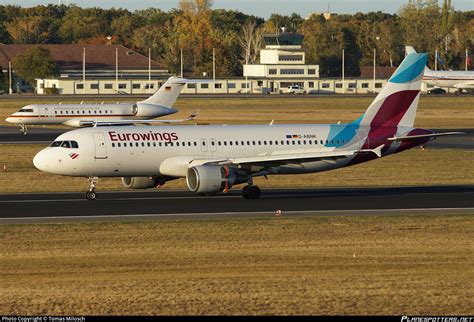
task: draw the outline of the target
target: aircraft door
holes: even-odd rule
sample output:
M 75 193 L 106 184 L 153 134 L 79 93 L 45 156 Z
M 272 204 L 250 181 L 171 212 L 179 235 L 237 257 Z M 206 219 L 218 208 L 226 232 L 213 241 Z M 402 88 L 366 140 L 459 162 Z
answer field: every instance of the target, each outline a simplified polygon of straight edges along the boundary
M 45 107 L 45 117 L 49 118 L 53 118 L 53 114 L 52 109 L 50 112 L 48 107 Z
M 95 145 L 95 159 L 106 159 L 107 157 L 107 149 L 105 141 L 105 137 L 103 133 L 93 133 L 93 137 Z
M 359 129 L 357 132 L 358 138 L 359 149 L 362 149 L 364 145 L 364 143 L 368 143 L 366 145 L 366 147 L 369 147 L 369 142 L 368 131 L 363 129 Z

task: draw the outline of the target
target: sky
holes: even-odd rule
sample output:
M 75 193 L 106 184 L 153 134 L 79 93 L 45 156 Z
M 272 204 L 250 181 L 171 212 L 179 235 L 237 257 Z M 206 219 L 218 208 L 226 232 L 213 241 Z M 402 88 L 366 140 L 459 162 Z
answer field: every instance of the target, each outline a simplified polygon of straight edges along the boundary
M 233 9 L 238 10 L 247 14 L 252 14 L 260 17 L 267 18 L 273 13 L 285 15 L 289 15 L 294 12 L 299 14 L 303 17 L 307 16 L 312 12 L 326 12 L 329 4 L 329 12 L 338 13 L 353 13 L 360 12 L 381 11 L 389 13 L 396 13 L 400 7 L 407 3 L 409 0 L 213 0 L 213 6 L 214 10 L 220 8 L 229 10 Z M 56 4 L 60 1 L 65 4 L 73 3 L 82 7 L 93 7 L 95 6 L 104 8 L 119 7 L 126 8 L 132 11 L 138 9 L 142 9 L 152 7 L 156 7 L 166 11 L 178 6 L 179 0 L 73 0 L 0 0 L 0 4 L 14 4 L 25 7 L 29 7 L 41 4 Z M 474 0 L 452 0 L 452 3 L 456 10 L 474 10 Z

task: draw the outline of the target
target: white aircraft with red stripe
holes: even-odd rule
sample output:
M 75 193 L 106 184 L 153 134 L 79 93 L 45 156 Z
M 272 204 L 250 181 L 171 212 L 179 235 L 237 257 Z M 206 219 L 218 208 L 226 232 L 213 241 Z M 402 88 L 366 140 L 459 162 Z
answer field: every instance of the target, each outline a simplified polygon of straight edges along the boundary
M 122 177 L 123 185 L 132 189 L 143 189 L 157 187 L 172 179 L 185 178 L 189 190 L 206 195 L 229 191 L 233 185 L 248 183 L 243 189 L 243 197 L 250 199 L 260 198 L 260 189 L 253 184 L 253 177 L 277 174 L 298 174 L 325 171 L 358 164 L 403 151 L 426 143 L 439 135 L 460 134 L 459 132 L 439 133 L 413 127 L 420 93 L 423 70 L 427 60 L 427 54 L 409 54 L 363 115 L 349 124 L 236 125 L 150 126 L 126 126 L 94 127 L 75 130 L 62 134 L 48 147 L 38 153 L 32 162 L 40 170 L 61 175 L 89 177 L 89 190 L 86 194 L 87 199 L 92 200 L 96 198 L 95 188 L 98 177 Z
M 464 90 L 468 92 L 474 92 L 474 71 L 467 71 L 437 70 L 432 70 L 426 66 L 425 67 L 423 81 L 424 82 L 429 85 L 438 87 L 455 88 L 457 89 L 459 93 Z M 406 52 L 407 54 L 412 53 L 416 53 L 416 50 L 411 46 L 405 46 Z
M 151 121 L 151 119 L 175 113 L 178 111 L 173 107 L 181 91 L 186 83 L 202 82 L 174 77 L 170 77 L 158 90 L 155 94 L 145 100 L 136 103 L 98 104 L 35 104 L 25 106 L 5 119 L 7 122 L 20 125 L 22 133 L 26 134 L 28 125 L 65 125 L 73 127 L 84 127 L 96 125 L 118 125 L 129 124 L 132 120 L 135 124 L 139 120 L 147 120 L 141 123 L 168 123 L 189 120 L 155 120 Z

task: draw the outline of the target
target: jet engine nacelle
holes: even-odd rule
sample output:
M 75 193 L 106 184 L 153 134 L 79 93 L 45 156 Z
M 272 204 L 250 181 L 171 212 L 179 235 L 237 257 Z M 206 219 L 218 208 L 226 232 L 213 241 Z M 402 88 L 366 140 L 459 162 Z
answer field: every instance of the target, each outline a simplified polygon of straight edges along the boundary
M 166 181 L 163 179 L 152 177 L 122 177 L 121 179 L 123 184 L 126 188 L 133 189 L 147 189 L 156 187 L 159 185 L 163 185 Z
M 151 118 L 159 116 L 163 116 L 176 113 L 178 111 L 175 109 L 166 107 L 155 104 L 137 103 L 139 104 L 134 105 L 134 109 L 133 111 L 134 115 L 138 117 L 142 117 Z
M 247 181 L 247 176 L 243 174 L 239 174 L 237 169 L 226 166 L 204 165 L 198 165 L 200 166 L 195 166 L 188 169 L 186 177 L 187 186 L 191 191 L 199 193 L 207 193 L 226 192 L 235 184 L 243 183 Z

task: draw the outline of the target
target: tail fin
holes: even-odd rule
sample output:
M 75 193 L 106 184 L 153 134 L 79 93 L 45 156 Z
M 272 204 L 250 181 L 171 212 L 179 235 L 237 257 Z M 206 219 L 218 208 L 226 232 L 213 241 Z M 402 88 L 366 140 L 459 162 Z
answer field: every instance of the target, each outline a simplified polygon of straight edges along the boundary
M 377 96 L 368 108 L 361 120 L 360 125 L 365 126 L 400 126 L 413 127 L 415 119 L 424 68 L 427 61 L 427 54 L 412 53 L 407 55 L 383 89 Z
M 405 51 L 406 55 L 413 53 L 417 53 L 417 51 L 413 48 L 415 47 L 409 46 L 405 46 Z M 426 65 L 425 67 L 425 71 L 433 71 Z
M 413 46 L 405 46 L 405 56 L 412 53 L 417 53 L 417 52 L 414 48 Z
M 143 101 L 139 102 L 140 103 L 154 104 L 169 108 L 172 108 L 180 94 L 184 86 L 187 82 L 187 80 L 180 78 L 172 76 L 156 91 L 154 95 Z

